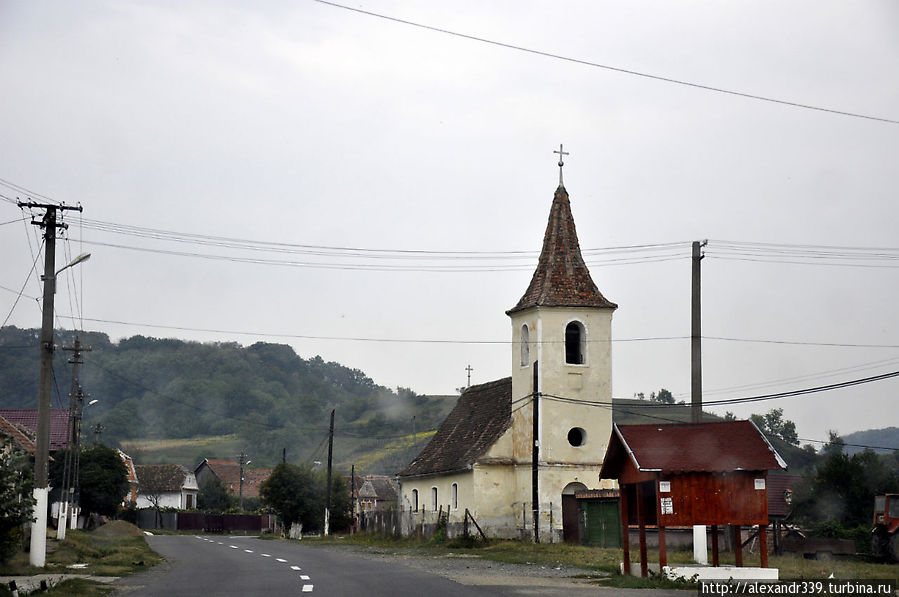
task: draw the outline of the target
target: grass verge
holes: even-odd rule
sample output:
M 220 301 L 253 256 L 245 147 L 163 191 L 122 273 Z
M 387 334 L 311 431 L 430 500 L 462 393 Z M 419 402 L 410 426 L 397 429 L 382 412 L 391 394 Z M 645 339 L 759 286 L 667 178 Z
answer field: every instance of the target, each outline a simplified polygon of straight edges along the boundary
M 133 525 L 120 521 L 115 521 L 91 531 L 69 530 L 65 540 L 59 541 L 48 537 L 46 564 L 44 568 L 34 568 L 29 563 L 28 554 L 21 552 L 0 566 L 0 576 L 29 576 L 37 574 L 83 574 L 95 576 L 125 576 L 145 569 L 162 562 L 162 558 L 149 548 L 141 531 Z M 113 589 L 107 585 L 83 579 L 72 579 L 56 586 L 47 593 L 53 595 L 105 595 Z M 85 564 L 76 568 L 68 568 L 74 564 Z

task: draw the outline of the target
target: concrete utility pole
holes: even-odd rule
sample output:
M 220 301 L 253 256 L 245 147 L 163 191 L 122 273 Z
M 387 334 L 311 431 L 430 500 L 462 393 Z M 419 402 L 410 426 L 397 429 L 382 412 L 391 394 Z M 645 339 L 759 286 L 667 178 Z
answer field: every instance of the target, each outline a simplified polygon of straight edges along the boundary
M 324 535 L 328 537 L 329 531 L 331 496 L 332 459 L 334 423 L 335 410 L 332 409 L 330 416 L 329 438 L 328 445 L 327 481 L 326 494 L 326 502 L 324 520 Z
M 539 456 L 539 406 L 538 377 L 538 362 L 535 361 L 533 367 L 533 411 L 532 421 L 533 425 L 532 430 L 533 443 L 532 450 L 532 514 L 534 534 L 534 542 L 539 544 L 539 495 L 538 478 Z
M 83 364 L 82 352 L 90 351 L 91 347 L 83 347 L 77 334 L 73 347 L 64 346 L 62 350 L 74 352 L 68 362 L 73 365 L 73 370 L 69 409 L 68 430 L 68 449 L 65 457 L 63 491 L 57 527 L 57 540 L 65 540 L 66 532 L 66 524 L 69 513 L 75 506 L 74 496 L 77 485 L 77 475 L 80 428 L 81 410 L 84 397 L 79 379 L 79 365 Z
M 691 421 L 696 424 L 702 421 L 702 381 L 701 358 L 701 268 L 700 264 L 702 257 L 701 248 L 707 245 L 708 240 L 692 242 L 692 290 L 691 313 Z M 707 540 L 706 525 L 694 525 L 693 531 L 694 561 L 704 565 L 708 565 Z
M 44 568 L 46 560 L 46 541 L 48 497 L 49 493 L 48 482 L 52 364 L 54 348 L 53 333 L 54 301 L 56 282 L 55 257 L 55 242 L 58 228 L 66 229 L 67 225 L 57 220 L 57 212 L 67 210 L 83 210 L 79 207 L 18 201 L 18 206 L 46 210 L 43 219 L 39 221 L 31 221 L 33 225 L 40 226 L 44 231 L 45 257 L 42 311 L 41 358 L 38 400 L 36 449 L 34 472 L 35 477 L 33 495 L 36 501 L 34 509 L 35 521 L 32 525 L 29 560 L 32 566 Z M 87 257 L 79 257 L 67 266 L 83 261 Z
M 247 460 L 247 455 L 242 451 L 238 456 L 239 468 L 239 509 L 242 513 L 243 509 L 243 488 L 244 482 L 245 466 L 251 461 Z
M 692 278 L 691 323 L 691 421 L 695 423 L 701 422 L 702 410 L 702 375 L 701 352 L 701 267 L 700 263 L 702 258 L 701 247 L 706 246 L 708 241 L 693 241 L 692 246 Z

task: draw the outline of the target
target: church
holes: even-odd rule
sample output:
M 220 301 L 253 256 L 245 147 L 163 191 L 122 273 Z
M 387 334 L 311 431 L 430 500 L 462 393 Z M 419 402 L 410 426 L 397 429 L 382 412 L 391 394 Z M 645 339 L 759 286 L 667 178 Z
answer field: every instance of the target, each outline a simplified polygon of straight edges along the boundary
M 612 430 L 611 367 L 611 320 L 617 305 L 606 299 L 595 284 L 581 255 L 568 193 L 562 182 L 560 159 L 560 181 L 553 198 L 538 265 L 520 301 L 507 311 L 512 327 L 511 376 L 467 388 L 434 436 L 411 463 L 398 473 L 404 534 L 415 533 L 437 523 L 438 515 L 446 517 L 450 536 L 460 533 L 467 512 L 487 536 L 505 538 L 535 537 L 542 542 L 559 541 L 577 531 L 577 508 L 574 492 L 615 487 L 610 480 L 600 481 L 600 468 Z

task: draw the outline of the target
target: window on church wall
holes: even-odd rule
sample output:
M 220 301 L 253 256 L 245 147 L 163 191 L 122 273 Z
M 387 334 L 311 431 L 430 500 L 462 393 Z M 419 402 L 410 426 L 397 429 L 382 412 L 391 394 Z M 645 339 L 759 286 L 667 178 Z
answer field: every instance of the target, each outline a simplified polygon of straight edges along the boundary
M 522 367 L 530 365 L 529 358 L 529 329 L 526 324 L 521 327 L 521 353 L 520 363 Z
M 458 486 L 457 482 L 452 484 L 451 499 L 451 506 L 453 510 L 458 510 Z
M 568 364 L 585 364 L 586 340 L 586 332 L 582 323 L 577 321 L 572 321 L 566 326 L 565 333 L 565 362 Z
M 432 487 L 431 492 L 431 507 L 432 511 L 438 511 L 438 491 L 436 487 Z
M 413 511 L 416 512 L 419 510 L 419 498 L 417 489 L 413 489 L 411 494 L 412 508 Z

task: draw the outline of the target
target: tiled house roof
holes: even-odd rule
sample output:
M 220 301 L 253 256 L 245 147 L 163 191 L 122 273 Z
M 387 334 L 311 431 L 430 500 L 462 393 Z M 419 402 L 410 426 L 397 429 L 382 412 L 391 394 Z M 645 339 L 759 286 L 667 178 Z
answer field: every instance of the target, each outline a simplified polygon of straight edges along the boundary
M 33 455 L 35 454 L 36 448 L 33 438 L 20 427 L 12 423 L 0 415 L 0 438 L 7 438 L 11 439 L 14 446 L 27 452 Z
M 528 288 L 516 306 L 509 310 L 507 314 L 538 306 L 563 307 L 596 307 L 614 309 L 618 306 L 603 296 L 592 279 L 581 253 L 567 191 L 560 185 L 555 192 L 538 264 Z
M 155 489 L 164 492 L 180 492 L 185 486 L 189 471 L 181 465 L 175 464 L 147 464 L 145 465 L 135 465 L 135 470 L 139 487 L 142 485 L 152 484 Z
M 698 423 L 633 425 L 614 425 L 611 439 L 603 464 L 601 478 L 616 478 L 628 458 L 639 471 L 669 473 L 696 472 L 762 471 L 787 468 L 784 461 L 752 422 L 746 420 Z
M 207 468 L 212 474 L 219 478 L 230 494 L 237 496 L 240 492 L 240 466 L 238 462 L 218 459 L 204 459 L 195 470 L 199 483 L 203 481 L 204 474 L 203 469 Z M 271 474 L 271 469 L 250 469 L 244 468 L 243 496 L 251 498 L 259 496 L 259 487 Z
M 431 440 L 414 460 L 397 475 L 402 477 L 444 473 L 465 470 L 477 461 L 495 443 L 511 424 L 511 404 L 512 388 L 511 377 L 469 387 L 461 395 L 456 405 Z
M 50 438 L 49 451 L 53 453 L 66 448 L 68 443 L 68 409 L 50 409 Z M 0 416 L 14 424 L 24 426 L 32 433 L 36 433 L 37 427 L 37 409 L 0 409 Z

